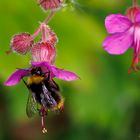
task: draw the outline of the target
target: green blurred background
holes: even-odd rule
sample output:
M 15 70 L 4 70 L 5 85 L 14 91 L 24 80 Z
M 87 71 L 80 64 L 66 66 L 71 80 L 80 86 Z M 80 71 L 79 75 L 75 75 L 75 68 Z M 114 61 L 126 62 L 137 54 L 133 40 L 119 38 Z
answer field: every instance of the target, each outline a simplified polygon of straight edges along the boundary
M 95 0 L 79 0 L 78 3 L 73 1 L 73 4 L 57 12 L 57 13 L 53 19 L 49 24 L 57 34 L 59 38 L 59 42 L 57 46 L 57 57 L 56 64 L 58 67 L 73 71 L 79 75 L 82 79 L 72 82 L 67 82 L 59 80 L 55 81 L 60 85 L 62 94 L 65 98 L 65 108 L 64 112 L 60 114 L 50 113 L 46 119 L 46 126 L 48 129 L 48 134 L 44 135 L 41 131 L 41 124 L 39 115 L 32 119 L 27 118 L 26 113 L 26 104 L 28 95 L 28 91 L 22 82 L 16 86 L 12 87 L 7 87 L 3 86 L 3 83 L 16 68 L 24 68 L 29 66 L 30 55 L 22 56 L 15 54 L 8 55 L 4 52 L 9 49 L 11 37 L 15 34 L 21 32 L 28 32 L 33 33 L 39 25 L 39 21 L 43 21 L 47 14 L 43 12 L 37 4 L 36 0 L 0 0 L 0 84 L 0 140 L 61 140 L 138 140 L 140 133 L 140 72 L 128 74 L 127 71 L 131 63 L 132 50 L 128 50 L 124 55 L 118 56 L 111 56 L 104 51 L 102 47 L 102 43 L 107 34 L 104 25 L 104 20 L 107 15 L 113 13 L 124 13 L 131 4 L 131 0 L 103 0 L 99 1 Z

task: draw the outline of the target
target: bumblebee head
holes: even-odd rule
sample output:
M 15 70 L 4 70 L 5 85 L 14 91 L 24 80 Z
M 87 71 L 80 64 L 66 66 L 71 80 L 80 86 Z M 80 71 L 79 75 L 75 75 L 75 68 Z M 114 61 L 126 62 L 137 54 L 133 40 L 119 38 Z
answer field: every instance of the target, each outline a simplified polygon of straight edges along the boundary
M 37 68 L 32 68 L 31 73 L 33 75 L 44 76 L 44 73 L 43 73 L 41 68 L 39 67 L 35 67 Z

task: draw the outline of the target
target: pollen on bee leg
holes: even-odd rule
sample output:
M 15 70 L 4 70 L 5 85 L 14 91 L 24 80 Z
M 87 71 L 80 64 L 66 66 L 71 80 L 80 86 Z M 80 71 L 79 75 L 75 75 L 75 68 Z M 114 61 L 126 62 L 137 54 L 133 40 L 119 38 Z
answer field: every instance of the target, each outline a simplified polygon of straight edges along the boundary
M 60 102 L 59 102 L 57 106 L 59 110 L 60 109 L 62 112 L 64 109 L 64 99 L 63 96 Z
M 45 128 L 43 128 L 42 130 L 42 134 L 43 132 L 44 134 L 47 133 L 47 129 Z

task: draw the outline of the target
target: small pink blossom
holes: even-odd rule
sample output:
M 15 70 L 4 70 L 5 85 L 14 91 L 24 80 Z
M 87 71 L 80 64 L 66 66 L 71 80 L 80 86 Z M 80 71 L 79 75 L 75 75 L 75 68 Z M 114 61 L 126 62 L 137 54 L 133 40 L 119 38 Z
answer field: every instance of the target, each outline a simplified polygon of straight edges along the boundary
M 54 48 L 51 44 L 50 44 L 46 42 L 45 43 L 41 42 L 43 43 L 39 43 L 35 44 L 31 50 L 32 57 L 32 61 L 34 62 L 38 62 L 45 61 L 51 64 L 53 64 L 55 60 L 56 52 L 55 46 Z
M 139 12 L 135 15 L 134 20 L 129 19 L 128 17 L 120 14 L 113 14 L 106 17 L 105 22 L 105 26 L 107 30 L 110 35 L 105 39 L 103 44 L 104 48 L 109 54 L 118 55 L 125 53 L 128 49 L 128 48 L 132 48 L 134 50 L 132 62 L 130 69 L 128 71 L 129 74 L 131 71 L 132 70 L 137 71 L 135 70 L 140 69 L 138 65 L 139 61 L 140 51 L 140 12 Z M 136 64 L 136 68 L 135 66 Z
M 45 10 L 53 10 L 61 7 L 63 3 L 64 0 L 38 0 L 39 3 L 41 7 Z
M 30 34 L 28 33 L 23 33 L 16 35 L 12 38 L 11 43 L 11 48 L 13 51 L 23 55 L 24 54 L 26 54 L 31 48 L 33 44 L 33 41 Z

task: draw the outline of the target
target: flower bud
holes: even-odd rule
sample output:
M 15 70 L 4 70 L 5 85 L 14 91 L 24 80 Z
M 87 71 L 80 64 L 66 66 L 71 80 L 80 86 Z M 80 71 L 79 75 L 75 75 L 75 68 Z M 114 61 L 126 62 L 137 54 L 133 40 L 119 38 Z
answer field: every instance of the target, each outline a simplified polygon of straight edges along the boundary
M 40 5 L 45 11 L 48 10 L 54 10 L 61 7 L 62 5 L 64 0 L 38 0 L 38 1 Z
M 27 53 L 31 48 L 33 44 L 33 40 L 31 39 L 31 35 L 28 33 L 23 33 L 16 35 L 12 38 L 11 43 L 11 48 L 13 51 L 23 55 Z

